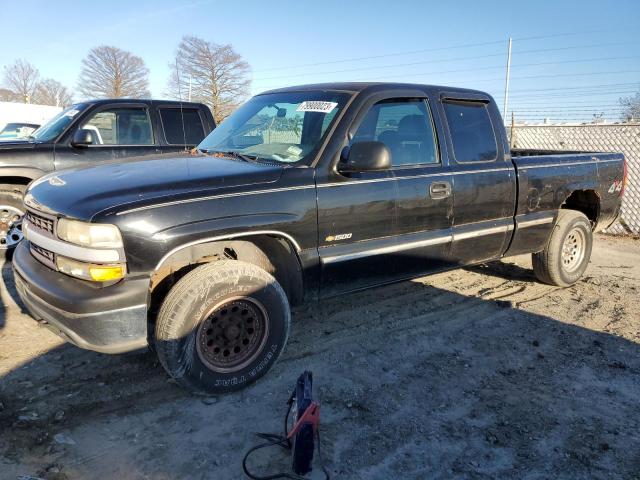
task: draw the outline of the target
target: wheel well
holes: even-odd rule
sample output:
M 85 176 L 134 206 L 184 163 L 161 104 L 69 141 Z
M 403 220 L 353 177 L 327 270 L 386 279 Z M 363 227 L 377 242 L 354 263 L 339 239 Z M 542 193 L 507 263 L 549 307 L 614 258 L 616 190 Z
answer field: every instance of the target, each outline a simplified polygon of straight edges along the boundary
M 291 304 L 295 305 L 301 303 L 303 299 L 303 282 L 301 265 L 295 249 L 287 239 L 265 235 L 259 235 L 241 239 L 223 240 L 194 245 L 178 251 L 165 260 L 161 266 L 154 272 L 151 278 L 149 321 L 155 324 L 155 318 L 164 298 L 175 283 L 192 270 L 200 265 L 224 259 L 231 259 L 249 262 L 263 268 L 273 275 L 283 288 Z
M 597 192 L 593 190 L 576 190 L 569 195 L 560 208 L 579 211 L 585 214 L 590 221 L 594 230 L 596 228 L 600 212 L 600 198 Z
M 29 184 L 32 180 L 31 178 L 18 176 L 4 176 L 0 178 L 0 185 L 18 185 L 25 186 Z

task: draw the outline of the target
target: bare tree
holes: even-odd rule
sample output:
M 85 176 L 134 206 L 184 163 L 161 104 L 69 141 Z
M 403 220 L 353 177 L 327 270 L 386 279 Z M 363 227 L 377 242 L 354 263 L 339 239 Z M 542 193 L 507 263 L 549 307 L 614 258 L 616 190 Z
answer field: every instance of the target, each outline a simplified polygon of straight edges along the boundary
M 72 102 L 72 96 L 66 87 L 56 80 L 50 79 L 44 79 L 37 84 L 33 97 L 34 99 L 34 103 L 45 105 L 62 106 L 69 106 Z
M 30 104 L 39 78 L 39 70 L 29 63 L 23 60 L 17 60 L 12 65 L 4 67 L 4 86 L 9 90 L 13 92 L 19 101 Z
M 149 97 L 148 76 L 149 72 L 142 58 L 136 56 L 131 53 L 112 46 L 99 46 L 91 50 L 88 55 L 82 62 L 83 66 L 79 79 L 78 89 L 82 95 L 88 98 L 118 98 L 122 97 L 135 98 Z
M 175 61 L 169 64 L 172 73 L 169 80 L 169 95 L 186 101 L 191 91 L 191 100 L 207 104 L 212 111 L 215 121 L 219 123 L 244 101 L 248 94 L 250 83 L 249 75 L 251 66 L 229 45 L 220 45 L 192 36 L 185 36 L 180 43 L 176 52 Z
M 621 104 L 624 109 L 622 116 L 622 120 L 627 121 L 640 120 L 640 91 L 634 95 L 636 96 L 623 97 L 619 99 L 619 103 Z

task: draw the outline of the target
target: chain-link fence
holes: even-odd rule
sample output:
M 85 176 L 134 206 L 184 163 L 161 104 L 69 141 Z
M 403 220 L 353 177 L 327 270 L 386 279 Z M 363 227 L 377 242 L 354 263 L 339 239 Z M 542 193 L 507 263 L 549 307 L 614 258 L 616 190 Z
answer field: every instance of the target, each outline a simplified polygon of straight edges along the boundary
M 511 140 L 512 148 L 585 151 L 622 152 L 626 156 L 628 172 L 627 183 L 619 221 L 607 230 L 608 233 L 627 233 L 640 234 L 640 124 L 636 123 L 621 124 L 558 125 L 514 125 Z

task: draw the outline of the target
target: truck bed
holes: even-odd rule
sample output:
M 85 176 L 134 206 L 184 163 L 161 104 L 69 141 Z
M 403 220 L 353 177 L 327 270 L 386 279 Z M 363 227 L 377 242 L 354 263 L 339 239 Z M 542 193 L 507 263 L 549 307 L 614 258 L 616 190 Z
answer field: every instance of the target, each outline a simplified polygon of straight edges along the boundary
M 552 211 L 558 208 L 573 208 L 584 211 L 580 204 L 597 205 L 597 211 L 593 211 L 594 229 L 599 230 L 606 228 L 615 220 L 619 212 L 620 198 L 622 193 L 625 167 L 624 155 L 620 153 L 588 152 L 523 149 L 515 149 L 510 152 L 517 173 L 518 193 L 516 220 L 530 218 L 535 212 Z

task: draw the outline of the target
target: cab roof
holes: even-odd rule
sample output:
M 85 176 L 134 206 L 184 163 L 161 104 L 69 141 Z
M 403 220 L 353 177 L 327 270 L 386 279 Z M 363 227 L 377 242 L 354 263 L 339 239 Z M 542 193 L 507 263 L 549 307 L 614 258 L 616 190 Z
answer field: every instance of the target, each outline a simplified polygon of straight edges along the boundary
M 473 94 L 487 96 L 489 95 L 485 92 L 478 90 L 446 86 L 408 83 L 384 82 L 328 82 L 330 83 L 307 84 L 274 89 L 263 92 L 259 95 L 268 94 L 290 92 L 319 91 L 340 91 L 352 93 L 359 93 L 370 90 L 374 91 L 381 90 L 409 90 L 434 91 Z

